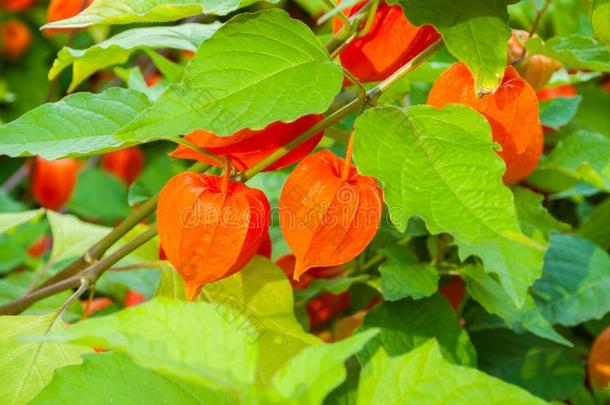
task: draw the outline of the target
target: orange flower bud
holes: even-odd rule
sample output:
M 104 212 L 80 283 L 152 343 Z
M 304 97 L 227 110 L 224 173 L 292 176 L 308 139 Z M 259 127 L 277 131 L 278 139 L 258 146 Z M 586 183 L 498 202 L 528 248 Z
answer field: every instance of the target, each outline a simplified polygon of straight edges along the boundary
M 588 365 L 588 372 L 590 381 L 600 388 L 606 388 L 610 383 L 610 327 L 602 332 L 595 340 L 590 353 Z

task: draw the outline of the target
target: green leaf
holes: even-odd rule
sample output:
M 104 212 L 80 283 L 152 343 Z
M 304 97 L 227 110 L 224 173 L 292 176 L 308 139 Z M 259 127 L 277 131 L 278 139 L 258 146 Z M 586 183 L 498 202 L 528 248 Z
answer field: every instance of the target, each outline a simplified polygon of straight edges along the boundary
M 439 274 L 433 266 L 427 264 L 419 263 L 417 256 L 405 247 L 394 245 L 381 250 L 387 256 L 387 261 L 380 265 L 378 269 L 381 275 L 379 282 L 381 292 L 385 300 L 394 301 L 409 297 L 415 299 L 419 299 L 430 296 L 438 290 Z
M 225 15 L 239 8 L 239 0 L 96 0 L 93 4 L 76 16 L 44 25 L 41 29 L 62 28 L 82 28 L 94 25 L 101 25 L 161 22 L 173 21 L 201 14 Z
M 73 73 L 69 91 L 72 91 L 94 73 L 111 66 L 125 63 L 134 51 L 143 49 L 158 48 L 170 48 L 194 52 L 201 43 L 210 37 L 222 24 L 216 22 L 208 25 L 189 23 L 176 26 L 137 28 L 122 32 L 102 42 L 83 50 L 65 47 L 60 51 L 49 72 L 49 79 L 53 80 L 66 68 L 73 65 Z
M 148 106 L 149 102 L 145 95 L 131 90 L 116 88 L 112 88 L 100 94 L 78 93 L 67 97 L 55 103 L 47 103 L 28 112 L 16 120 L 0 127 L 0 141 L 1 153 L 12 157 L 38 155 L 48 159 L 55 159 L 100 153 L 117 148 L 124 143 L 112 137 L 114 132 L 132 120 L 134 116 Z
M 458 105 L 449 105 L 440 110 L 427 106 L 413 106 L 404 111 L 394 107 L 377 108 L 368 110 L 356 120 L 354 157 L 361 172 L 378 178 L 382 183 L 385 201 L 389 208 L 392 221 L 399 230 L 404 230 L 410 216 L 421 216 L 432 234 L 446 232 L 453 235 L 462 260 L 474 254 L 483 260 L 487 272 L 498 274 L 511 299 L 521 306 L 528 288 L 541 274 L 544 247 L 522 234 L 518 224 L 512 194 L 502 181 L 505 166 L 495 152 L 489 125 L 483 117 L 469 108 Z
M 431 340 L 418 348 L 400 357 L 391 358 L 383 350 L 379 350 L 363 370 L 358 391 L 358 404 L 377 404 L 420 403 L 430 405 L 439 404 L 466 405 L 479 404 L 530 405 L 545 404 L 545 402 L 533 396 L 522 389 L 489 376 L 475 369 L 451 364 L 444 359 L 437 341 Z
M 78 216 L 106 224 L 111 225 L 117 221 L 126 217 L 131 212 L 127 203 L 127 189 L 124 183 L 116 177 L 100 169 L 94 168 L 90 168 L 79 172 L 75 189 L 67 205 L 67 209 Z
M 339 65 L 331 60 L 327 51 L 307 26 L 298 20 L 291 19 L 284 10 L 275 9 L 250 14 L 240 14 L 226 23 L 208 40 L 203 43 L 187 67 L 180 83 L 170 85 L 154 105 L 140 114 L 136 119 L 117 134 L 118 139 L 130 140 L 159 139 L 188 133 L 196 129 L 205 129 L 220 135 L 230 135 L 243 128 L 260 129 L 275 121 L 292 121 L 306 114 L 325 112 L 342 86 L 342 71 Z
M 385 302 L 374 309 L 366 316 L 359 331 L 365 331 L 372 328 L 378 328 L 382 331 L 367 344 L 365 348 L 357 356 L 361 364 L 367 363 L 377 350 L 381 347 L 392 357 L 397 357 L 414 349 L 434 337 L 438 340 L 444 355 L 448 360 L 454 363 L 472 366 L 476 365 L 476 353 L 465 330 L 460 327 L 457 316 L 446 300 L 441 295 L 437 294 L 432 297 L 416 301 L 408 299 L 396 302 Z
M 29 211 L 10 213 L 0 213 L 0 234 L 4 233 L 11 230 L 24 223 L 33 222 L 38 220 L 44 215 L 45 209 L 38 209 Z
M 246 318 L 230 307 L 203 303 L 189 303 L 160 298 L 104 317 L 92 318 L 76 324 L 71 328 L 39 338 L 48 341 L 100 347 L 127 354 L 139 365 L 159 372 L 166 375 L 170 375 L 214 389 L 221 389 L 236 394 L 243 391 L 245 385 L 253 383 L 257 351 L 251 340 L 255 331 Z
M 273 374 L 284 365 L 286 361 L 307 347 L 319 344 L 320 340 L 314 336 L 305 332 L 296 319 L 294 312 L 294 306 L 291 286 L 282 270 L 266 258 L 256 255 L 242 271 L 228 278 L 211 284 L 205 287 L 203 297 L 207 296 L 215 305 L 225 305 L 235 309 L 251 323 L 255 329 L 250 338 L 250 342 L 258 345 L 257 381 L 264 386 L 269 383 Z
M 173 404 L 232 403 L 229 399 L 221 393 L 208 390 L 201 386 L 194 385 L 187 382 L 166 377 L 147 369 L 142 368 L 133 363 L 130 358 L 120 353 L 111 352 L 85 355 L 82 365 L 64 367 L 56 370 L 52 380 L 30 404 L 88 404 L 92 405 L 104 403 L 124 404 L 137 403 L 156 404 L 171 398 Z
M 610 198 L 606 198 L 603 202 L 593 208 L 586 221 L 582 224 L 578 230 L 578 235 L 590 240 L 601 247 L 606 250 L 610 249 Z
M 321 404 L 326 396 L 335 388 L 339 386 L 346 378 L 346 370 L 344 364 L 347 359 L 362 349 L 365 344 L 379 332 L 373 329 L 333 344 L 323 344 L 307 348 L 291 359 L 273 376 L 273 389 L 281 398 L 282 403 L 291 402 L 301 404 Z
M 586 182 L 606 191 L 610 191 L 610 158 L 610 138 L 598 133 L 579 130 L 561 139 L 549 156 L 540 163 L 539 167 L 539 171 L 550 170 L 558 171 L 575 179 Z
M 566 68 L 581 69 L 588 69 L 603 72 L 610 72 L 610 53 L 607 46 L 596 42 L 593 38 L 580 35 L 575 34 L 559 37 L 554 37 L 544 42 L 540 37 L 534 37 L 526 42 L 526 46 L 527 50 L 530 55 L 539 54 L 545 55 L 561 62 Z
M 90 351 L 90 349 L 69 347 L 54 343 L 32 342 L 27 342 L 20 340 L 21 336 L 45 333 L 55 314 L 49 314 L 42 316 L 6 316 L 0 317 L 0 360 L 3 365 L 0 369 L 0 378 L 3 382 L 0 386 L 0 402 L 5 405 L 22 404 L 28 403 L 51 379 L 56 368 L 80 362 L 80 355 Z M 53 326 L 53 331 L 59 331 L 63 329 L 60 321 Z
M 499 316 L 506 323 L 508 327 L 518 331 L 526 330 L 538 336 L 564 345 L 571 346 L 571 343 L 555 331 L 547 319 L 540 313 L 540 309 L 535 305 L 533 300 L 528 294 L 523 306 L 519 308 L 510 300 L 507 294 L 497 281 L 487 274 L 480 267 L 471 266 L 460 269 L 460 274 L 465 281 L 468 294 L 482 305 L 488 313 Z
M 607 114 L 607 107 L 610 102 L 610 93 L 597 83 L 593 82 L 579 86 L 578 90 L 579 94 L 583 96 L 583 100 L 577 114 L 571 122 L 576 128 L 583 129 L 604 134 L 610 138 L 610 114 Z
M 592 24 L 595 34 L 600 41 L 604 42 L 610 46 L 610 0 L 594 0 L 593 3 L 591 13 Z
M 545 257 L 545 263 L 542 278 L 537 281 L 532 288 L 534 297 L 542 312 L 551 322 L 566 326 L 574 326 L 589 320 L 601 318 L 610 311 L 610 255 L 589 241 L 573 235 L 558 235 L 552 235 L 550 247 Z
M 557 129 L 569 123 L 576 114 L 581 101 L 582 101 L 582 96 L 576 96 L 574 97 L 560 97 L 545 101 L 540 103 L 540 121 L 545 126 L 553 129 Z
M 523 187 L 514 187 L 513 192 L 515 200 L 515 206 L 521 229 L 525 235 L 541 242 L 548 242 L 550 233 L 555 232 L 566 231 L 570 229 L 569 225 L 554 218 L 543 205 L 544 196 Z
M 528 334 L 519 335 L 503 329 L 471 332 L 470 336 L 477 349 L 479 369 L 506 382 L 517 385 L 527 390 L 532 394 L 548 400 L 557 399 L 566 399 L 583 383 L 585 374 L 584 365 L 575 353 L 559 345 L 540 339 Z
M 48 211 L 47 216 L 53 235 L 53 247 L 49 260 L 56 263 L 60 261 L 77 257 L 81 255 L 90 247 L 109 233 L 112 230 L 109 228 L 84 222 L 72 215 L 63 215 L 52 211 Z
M 423 2 L 419 0 L 390 0 L 388 4 L 400 4 L 411 23 L 418 25 L 432 24 L 442 35 L 447 49 L 458 59 L 466 63 L 473 73 L 479 92 L 491 92 L 499 85 L 503 77 L 506 63 L 506 45 L 510 37 L 509 21 L 505 0 L 489 0 L 485 1 L 475 0 L 430 0 Z

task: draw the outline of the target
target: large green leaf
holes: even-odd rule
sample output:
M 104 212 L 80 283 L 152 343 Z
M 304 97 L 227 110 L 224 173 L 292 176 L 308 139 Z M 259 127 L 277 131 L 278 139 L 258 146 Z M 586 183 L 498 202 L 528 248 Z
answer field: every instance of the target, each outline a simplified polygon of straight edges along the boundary
M 526 330 L 540 337 L 565 345 L 570 345 L 572 344 L 555 331 L 547 319 L 540 313 L 540 309 L 536 306 L 532 298 L 528 295 L 522 307 L 518 308 L 509 298 L 498 282 L 478 267 L 472 266 L 459 270 L 466 283 L 466 287 L 468 292 L 471 297 L 482 305 L 488 313 L 499 316 L 509 327 L 518 331 Z
M 0 127 L 0 153 L 8 155 L 12 157 L 38 155 L 48 159 L 56 159 L 71 156 L 80 156 L 97 153 L 116 148 L 124 143 L 112 137 L 113 133 L 132 120 L 137 113 L 150 105 L 146 96 L 132 90 L 112 88 L 100 94 L 78 93 L 67 97 L 55 103 L 44 104 L 28 112 L 16 120 Z
M 546 254 L 542 278 L 535 283 L 532 289 L 535 300 L 545 316 L 552 322 L 567 326 L 574 326 L 589 320 L 601 318 L 610 311 L 610 256 L 603 250 L 589 241 L 573 235 L 558 235 L 552 236 L 549 250 Z
M 610 72 L 610 52 L 607 45 L 598 43 L 590 37 L 575 34 L 561 37 L 554 37 L 544 42 L 540 37 L 535 37 L 527 41 L 526 46 L 529 53 L 533 55 L 538 54 L 545 55 L 557 60 L 567 67 L 577 69 L 588 69 L 603 72 Z
M 287 362 L 273 377 L 273 389 L 280 398 L 279 403 L 292 403 L 318 405 L 322 403 L 324 399 L 331 391 L 342 383 L 346 379 L 345 361 L 360 350 L 371 338 L 377 334 L 379 330 L 370 330 L 336 343 L 319 345 L 307 348 Z
M 450 105 L 440 110 L 427 106 L 414 106 L 404 111 L 394 107 L 370 109 L 360 116 L 356 122 L 354 157 L 361 172 L 378 178 L 382 183 L 385 201 L 389 208 L 392 220 L 399 230 L 404 230 L 410 217 L 416 215 L 423 217 L 431 234 L 446 232 L 454 236 L 462 260 L 474 254 L 483 260 L 487 272 L 498 274 L 511 299 L 521 306 L 527 289 L 541 274 L 544 246 L 522 235 L 516 216 L 512 193 L 501 181 L 505 167 L 501 159 L 496 155 L 489 125 L 481 115 L 464 106 Z
M 188 66 L 180 83 L 170 85 L 154 105 L 140 114 L 136 119 L 117 134 L 118 138 L 126 140 L 156 139 L 184 134 L 200 128 L 222 135 L 230 135 L 243 128 L 260 129 L 275 121 L 292 121 L 306 114 L 323 112 L 328 108 L 341 87 L 342 71 L 339 65 L 331 60 L 328 53 L 319 40 L 306 25 L 297 20 L 291 19 L 285 11 L 278 9 L 249 14 L 240 14 L 225 24 L 208 40 L 202 44 Z
M 419 263 L 417 256 L 407 248 L 403 246 L 394 245 L 381 250 L 387 257 L 387 261 L 380 265 L 378 269 L 381 275 L 379 282 L 379 287 L 384 298 L 389 301 L 395 301 L 409 297 L 415 299 L 420 299 L 434 294 L 438 290 L 439 275 L 435 268 L 429 264 Z
M 505 0 L 430 0 L 426 1 L 414 0 L 390 0 L 389 4 L 400 4 L 409 20 L 416 25 L 433 24 L 442 35 L 447 49 L 457 58 L 466 63 L 474 75 L 479 91 L 491 92 L 501 83 L 506 63 L 506 45 L 510 35 L 510 30 L 508 26 L 508 16 Z
M 570 226 L 554 218 L 543 205 L 544 196 L 523 187 L 515 187 L 513 190 L 515 201 L 515 206 L 521 229 L 525 235 L 541 242 L 547 242 L 551 233 L 556 232 L 569 230 Z
M 11 230 L 24 223 L 36 221 L 43 215 L 45 211 L 41 209 L 27 211 L 11 213 L 0 213 L 0 234 Z
M 592 22 L 593 29 L 598 39 L 603 42 L 610 45 L 610 0 L 594 0 L 593 2 L 591 14 Z
M 489 376 L 475 369 L 451 364 L 444 359 L 436 341 L 431 340 L 418 348 L 400 357 L 389 357 L 384 350 L 379 350 L 363 370 L 358 391 L 358 404 L 392 404 L 407 403 L 432 405 L 436 404 L 441 405 L 449 404 L 456 405 L 488 404 L 501 405 L 541 405 L 546 403 L 522 389 Z
M 560 97 L 545 101 L 540 103 L 540 121 L 545 126 L 553 129 L 557 129 L 569 123 L 576 114 L 581 101 L 582 101 L 582 96 L 575 96 L 573 97 Z
M 209 301 L 216 305 L 230 307 L 236 310 L 252 324 L 253 328 L 249 337 L 250 343 L 258 345 L 257 372 L 257 381 L 264 386 L 269 384 L 274 373 L 283 366 L 286 361 L 307 347 L 322 343 L 319 339 L 305 332 L 295 317 L 292 289 L 283 272 L 266 258 L 255 256 L 245 268 L 235 275 L 206 286 L 200 296 L 198 301 Z M 183 281 L 176 271 L 168 266 L 163 271 L 157 295 L 179 299 L 184 299 Z
M 575 179 L 584 181 L 606 191 L 610 191 L 610 145 L 610 139 L 602 134 L 581 130 L 573 133 L 561 139 L 555 148 L 547 158 L 543 160 L 539 166 L 539 170 L 543 171 L 546 170 L 558 171 Z
M 96 0 L 93 4 L 76 16 L 44 25 L 42 29 L 59 28 L 81 28 L 96 25 L 124 24 L 173 21 L 200 14 L 206 14 L 225 15 L 235 10 L 239 7 L 240 0 Z
M 131 211 L 127 203 L 127 189 L 124 183 L 116 177 L 100 169 L 94 168 L 90 168 L 82 171 L 78 174 L 78 179 L 75 189 L 70 198 L 67 205 L 67 209 L 72 213 L 76 214 L 80 217 L 111 225 L 129 215 Z M 105 190 L 100 194 L 99 190 Z
M 305 332 L 295 317 L 292 289 L 283 271 L 266 258 L 256 255 L 245 268 L 238 273 L 228 278 L 206 286 L 202 298 L 207 296 L 214 303 L 225 305 L 235 309 L 253 325 L 254 333 L 249 337 L 251 343 L 255 343 L 258 347 L 257 378 L 258 382 L 264 385 L 268 384 L 273 374 L 289 359 L 307 347 L 321 343 L 319 339 L 312 335 Z
M 148 369 L 141 368 L 132 362 L 130 358 L 121 353 L 111 352 L 86 355 L 82 365 L 66 367 L 56 370 L 52 380 L 38 395 L 30 404 L 88 404 L 93 405 L 105 403 L 122 404 L 132 404 L 136 403 L 155 404 L 167 403 L 170 399 L 172 404 L 193 404 L 212 403 L 217 404 L 232 403 L 225 395 L 181 380 L 168 378 Z
M 436 338 L 439 342 L 441 350 L 447 359 L 454 363 L 472 366 L 476 365 L 476 353 L 465 330 L 460 327 L 457 316 L 444 298 L 438 294 L 428 298 L 415 301 L 410 299 L 394 302 L 385 302 L 374 309 L 366 316 L 360 331 L 375 328 L 380 329 L 380 333 L 369 342 L 364 349 L 356 356 L 363 365 L 368 361 L 381 346 L 391 357 L 399 356 L 412 350 L 424 343 L 431 338 Z
M 49 314 L 42 316 L 6 316 L 0 317 L 0 361 L 2 365 L 0 369 L 0 402 L 5 405 L 22 404 L 28 403 L 51 379 L 55 369 L 67 365 L 79 363 L 81 354 L 88 352 L 90 349 L 65 346 L 53 343 L 23 341 L 18 337 L 45 333 L 55 314 Z M 63 329 L 61 322 L 57 322 L 53 328 L 55 332 Z
M 53 247 L 49 260 L 56 263 L 63 260 L 75 258 L 85 253 L 88 248 L 111 232 L 111 228 L 101 226 L 84 222 L 72 215 L 63 215 L 52 211 L 48 211 L 47 216 L 53 235 Z
M 211 36 L 222 25 L 218 22 L 207 25 L 191 23 L 176 26 L 139 28 L 124 31 L 102 42 L 83 50 L 64 47 L 58 54 L 57 58 L 49 72 L 49 80 L 54 79 L 66 68 L 73 64 L 73 73 L 69 91 L 73 91 L 76 87 L 97 71 L 111 66 L 125 63 L 133 52 L 141 49 L 160 48 L 170 48 L 194 52 L 202 42 Z
M 252 344 L 251 338 L 256 332 L 247 319 L 232 308 L 222 305 L 215 305 L 204 303 L 189 303 L 161 298 L 157 298 L 149 302 L 121 311 L 109 316 L 89 319 L 78 323 L 71 328 L 53 333 L 40 339 L 62 343 L 70 343 L 105 348 L 128 354 L 138 365 L 215 389 L 221 389 L 238 396 L 243 391 L 245 386 L 254 382 L 257 346 Z
M 555 399 L 567 399 L 572 392 L 583 383 L 585 371 L 584 366 L 577 354 L 562 346 L 540 339 L 528 334 L 519 334 L 503 329 L 494 329 L 470 332 L 471 338 L 477 349 L 479 368 L 483 371 L 507 382 L 523 387 L 533 394 L 548 400 Z

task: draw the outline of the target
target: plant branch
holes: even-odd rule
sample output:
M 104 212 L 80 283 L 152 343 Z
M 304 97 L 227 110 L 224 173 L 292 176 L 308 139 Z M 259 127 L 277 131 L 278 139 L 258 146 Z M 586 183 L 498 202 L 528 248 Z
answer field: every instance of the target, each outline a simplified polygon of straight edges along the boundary
M 86 280 L 88 286 L 95 283 L 106 270 L 151 239 L 157 234 L 156 225 L 152 225 L 145 231 L 132 240 L 116 250 L 107 257 L 87 267 L 83 272 L 39 289 L 23 296 L 16 300 L 4 305 L 0 306 L 0 314 L 5 315 L 15 315 L 20 313 L 35 303 L 41 300 L 61 292 L 78 287 Z
M 531 38 L 536 32 L 542 17 L 546 12 L 552 1 L 553 0 L 545 0 L 543 7 L 538 11 L 536 15 L 528 36 L 528 38 Z

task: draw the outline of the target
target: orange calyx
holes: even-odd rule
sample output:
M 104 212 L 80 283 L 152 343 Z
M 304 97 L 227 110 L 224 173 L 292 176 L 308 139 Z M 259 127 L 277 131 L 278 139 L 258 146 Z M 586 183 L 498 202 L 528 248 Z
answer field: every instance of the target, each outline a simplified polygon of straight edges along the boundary
M 228 137 L 222 137 L 200 129 L 188 135 L 184 138 L 218 157 L 227 157 L 236 170 L 243 171 L 265 158 L 323 119 L 323 115 L 308 115 L 290 123 L 276 122 L 261 130 L 244 129 Z M 320 132 L 299 146 L 265 169 L 265 171 L 273 171 L 295 163 L 311 152 L 320 141 L 324 132 Z M 181 145 L 169 155 L 175 158 L 199 160 L 215 166 L 220 167 L 218 162 L 205 155 L 185 146 Z
M 342 179 L 345 167 L 344 161 L 328 151 L 321 151 L 302 160 L 289 177 L 281 193 L 279 204 L 281 229 L 286 240 L 296 258 L 296 262 L 293 276 L 296 281 L 310 268 L 335 266 L 347 263 L 363 251 L 376 233 L 381 221 L 382 203 L 381 191 L 373 178 L 359 175 L 353 165 L 348 167 L 346 180 Z
M 254 256 L 268 231 L 270 207 L 264 193 L 259 190 L 250 188 L 243 184 L 226 180 L 226 176 L 214 176 L 186 172 L 175 176 L 167 182 L 161 191 L 157 211 L 157 221 L 160 241 L 167 258 L 181 275 L 185 284 L 186 298 L 191 301 L 197 298 L 203 286 L 231 275 L 240 270 Z

